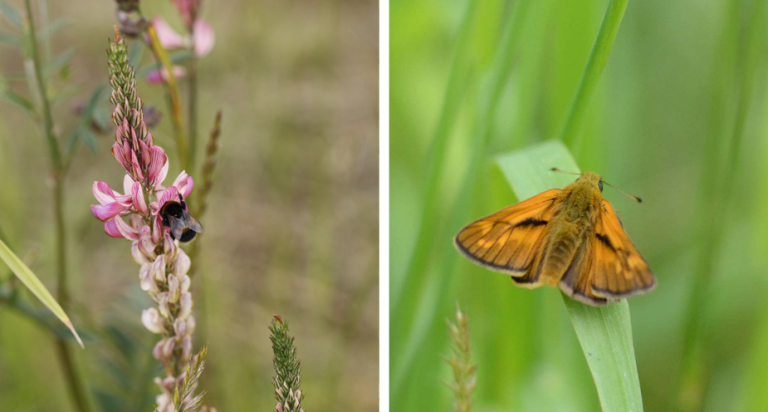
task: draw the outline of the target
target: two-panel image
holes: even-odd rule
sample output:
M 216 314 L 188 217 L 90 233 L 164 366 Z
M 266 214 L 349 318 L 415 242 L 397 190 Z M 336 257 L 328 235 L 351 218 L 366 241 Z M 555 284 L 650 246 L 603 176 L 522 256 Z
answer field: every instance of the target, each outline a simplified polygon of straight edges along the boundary
M 152 0 L 0 0 L 0 412 L 438 411 L 768 412 L 768 234 L 768 67 L 768 2 L 761 0 L 664 1 L 592 0 L 379 0 Z

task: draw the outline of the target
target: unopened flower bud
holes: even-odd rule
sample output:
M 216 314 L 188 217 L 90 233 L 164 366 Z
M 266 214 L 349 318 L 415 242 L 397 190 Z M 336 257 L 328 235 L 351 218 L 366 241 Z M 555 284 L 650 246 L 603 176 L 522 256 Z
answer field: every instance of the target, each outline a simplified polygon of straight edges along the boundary
M 173 328 L 174 326 L 174 332 L 177 337 L 181 337 L 186 336 L 186 324 L 185 320 L 178 318 L 174 321 Z
M 187 361 L 190 357 L 192 352 L 192 340 L 190 336 L 187 336 L 182 339 L 181 345 L 182 347 L 182 358 Z
M 170 313 L 168 301 L 168 292 L 162 292 L 157 295 L 158 306 L 161 316 L 168 318 L 170 317 Z
M 179 282 L 175 276 L 169 273 L 168 278 L 168 302 L 171 304 L 176 304 L 179 300 L 180 297 Z
M 181 294 L 180 303 L 180 310 L 178 316 L 179 318 L 186 319 L 191 314 L 193 307 L 192 297 L 189 292 L 185 292 Z

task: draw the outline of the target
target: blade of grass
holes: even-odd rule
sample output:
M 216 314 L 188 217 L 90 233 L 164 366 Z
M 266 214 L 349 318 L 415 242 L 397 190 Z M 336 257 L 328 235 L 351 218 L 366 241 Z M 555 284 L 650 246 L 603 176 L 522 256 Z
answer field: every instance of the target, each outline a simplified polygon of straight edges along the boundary
M 597 308 L 588 306 L 575 301 L 564 295 L 565 304 L 595 382 L 602 409 L 606 411 L 643 411 L 642 401 L 633 345 L 629 307 L 626 301 Z M 558 167 L 564 170 L 578 172 L 578 168 L 567 148 L 561 142 L 551 141 L 502 156 L 498 159 L 498 163 L 513 190 L 519 199 L 525 199 L 552 188 L 561 187 L 573 180 L 573 176 L 549 172 L 552 167 Z
M 18 279 L 22 281 L 38 299 L 58 317 L 70 330 L 75 337 L 81 347 L 84 347 L 83 343 L 73 326 L 67 315 L 58 303 L 32 271 L 23 263 L 21 259 L 17 256 L 0 240 L 0 257 L 8 266 Z
M 568 147 L 573 148 L 577 147 L 576 143 L 584 121 L 587 108 L 606 64 L 629 0 L 611 0 L 607 9 L 595 42 L 587 62 L 559 139 L 565 142 Z
M 407 289 L 408 296 L 397 305 L 392 307 L 393 336 L 407 336 L 404 343 L 392 341 L 392 398 L 400 402 L 406 397 L 402 394 L 407 390 L 412 390 L 415 375 L 414 366 L 417 361 L 428 362 L 432 354 L 443 341 L 437 320 L 449 311 L 455 285 L 454 271 L 458 257 L 450 241 L 437 243 L 438 249 L 431 249 L 434 253 L 423 256 L 421 261 L 417 261 L 419 270 L 409 274 L 420 279 L 426 287 L 415 290 Z M 475 132 L 472 136 L 473 143 L 469 157 L 470 161 L 458 192 L 464 194 L 457 198 L 446 221 L 430 216 L 425 217 L 433 222 L 434 230 L 430 232 L 430 239 L 451 239 L 453 232 L 468 220 L 467 212 L 482 173 L 486 169 L 484 163 L 488 156 L 488 148 L 492 137 L 491 130 L 499 101 L 510 74 L 517 42 L 520 22 L 524 17 L 526 8 L 521 5 L 510 10 L 501 39 L 498 43 L 477 111 Z M 430 269 L 429 263 L 438 262 Z M 427 239 L 427 243 L 434 244 L 433 240 Z M 435 368 L 421 368 L 428 370 Z

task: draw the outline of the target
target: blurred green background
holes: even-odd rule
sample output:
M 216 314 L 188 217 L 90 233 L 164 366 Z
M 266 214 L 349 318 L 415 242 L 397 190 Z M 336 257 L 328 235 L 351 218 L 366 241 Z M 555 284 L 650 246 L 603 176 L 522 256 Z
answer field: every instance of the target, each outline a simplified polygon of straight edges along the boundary
M 391 138 L 391 298 L 391 406 L 396 411 L 450 410 L 450 367 L 440 358 L 451 353 L 445 319 L 452 318 L 457 301 L 469 318 L 474 360 L 478 365 L 475 411 L 592 411 L 600 409 L 592 379 L 558 291 L 547 287 L 532 291 L 513 287 L 508 277 L 478 267 L 458 256 L 451 239 L 463 225 L 517 202 L 494 162 L 497 156 L 539 141 L 559 137 L 609 1 L 487 1 L 391 0 Z M 768 214 L 763 206 L 768 194 L 765 86 L 767 39 L 765 8 L 761 1 L 645 1 L 630 1 L 607 64 L 586 113 L 580 135 L 567 143 L 582 170 L 599 172 L 608 182 L 645 200 L 640 206 L 608 187 L 604 193 L 620 214 L 627 231 L 655 272 L 659 286 L 650 295 L 630 299 L 636 355 L 646 410 L 756 411 L 768 407 L 768 314 L 765 310 Z
M 198 238 L 200 268 L 192 283 L 198 325 L 195 348 L 209 344 L 203 388 L 208 391 L 204 403 L 221 411 L 272 410 L 275 404 L 272 385 L 272 353 L 267 328 L 274 312 L 289 320 L 301 363 L 305 410 L 377 410 L 378 376 L 378 8 L 377 1 L 320 0 L 316 1 L 237 0 L 224 2 L 204 1 L 201 14 L 215 29 L 216 43 L 211 53 L 199 61 L 199 154 L 203 153 L 217 108 L 223 110 L 222 137 L 208 210 L 202 220 L 206 232 Z M 88 338 L 85 351 L 76 350 L 76 360 L 90 391 L 133 399 L 152 399 L 158 389 L 150 380 L 160 374 L 159 365 L 148 363 L 156 337 L 140 326 L 140 311 L 153 305 L 138 287 L 138 266 L 130 257 L 130 241 L 108 238 L 88 207 L 95 202 L 91 190 L 92 181 L 102 180 L 121 192 L 123 170 L 109 152 L 114 132 L 114 127 L 99 139 L 99 153 L 94 155 L 81 146 L 65 184 L 72 305 L 69 313 L 75 325 Z M 0 226 L 20 256 L 37 255 L 30 266 L 51 291 L 55 291 L 53 210 L 47 151 L 40 127 L 11 106 L 0 101 Z M 0 303 L 0 411 L 71 411 L 72 406 L 49 331 L 18 311 Z M 55 109 L 56 129 L 61 135 L 78 122 L 70 107 L 86 98 L 96 85 L 107 80 L 106 48 L 116 22 L 114 1 L 49 2 L 50 20 L 67 19 L 72 25 L 57 34 L 53 42 L 54 55 L 75 46 L 79 52 L 71 62 L 72 83 L 84 86 L 82 94 Z M 163 112 L 163 119 L 152 134 L 170 155 L 169 183 L 180 173 L 163 88 L 140 80 L 137 88 L 145 104 L 153 104 Z M 0 71 L 12 89 L 28 96 L 20 51 L 0 42 Z M 184 28 L 171 0 L 141 2 L 146 16 L 162 15 L 180 33 Z M 10 31 L 7 22 L 0 19 L 0 31 Z M 7 281 L 7 270 L 0 270 L 0 281 Z M 105 98 L 101 104 L 111 113 L 112 108 Z M 143 66 L 149 63 L 149 52 L 145 49 Z M 22 1 L 9 2 L 23 11 Z M 187 95 L 181 79 L 182 100 Z M 38 304 L 26 294 L 24 300 Z

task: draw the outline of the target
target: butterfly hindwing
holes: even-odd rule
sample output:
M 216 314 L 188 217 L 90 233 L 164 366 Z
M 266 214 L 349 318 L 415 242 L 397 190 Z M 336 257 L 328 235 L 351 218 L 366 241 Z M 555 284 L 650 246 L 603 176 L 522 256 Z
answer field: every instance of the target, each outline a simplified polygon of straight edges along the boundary
M 511 274 L 514 278 L 524 276 L 535 260 L 548 227 L 548 223 L 555 211 L 559 189 L 552 189 L 472 223 L 461 230 L 454 240 L 457 248 L 472 261 L 495 270 Z
M 594 248 L 594 265 L 592 269 L 591 284 L 591 289 L 596 296 L 610 299 L 620 299 L 650 291 L 655 287 L 656 280 L 648 264 L 635 247 L 625 232 L 609 201 L 603 200 L 602 209 L 598 217 L 594 234 L 596 238 L 592 243 Z

